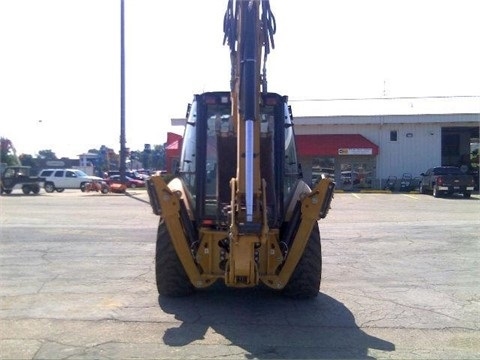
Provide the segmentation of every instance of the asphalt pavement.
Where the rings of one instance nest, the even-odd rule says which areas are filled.
[[[59,193],[26,196],[18,192],[0,197],[0,359],[7,359],[281,359],[478,359],[480,352],[480,291],[479,268],[480,198],[475,194],[470,200],[460,197],[436,199],[429,195],[396,193],[392,194],[336,193],[328,217],[320,221],[323,257],[322,291],[314,300],[296,301],[284,298],[264,288],[232,289],[219,284],[186,298],[174,299],[158,297],[155,285],[154,262],[155,242],[158,217],[152,213],[145,190],[134,189],[126,195],[87,193],[71,190]]]

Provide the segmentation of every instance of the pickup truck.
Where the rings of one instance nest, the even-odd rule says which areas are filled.
[[[47,193],[51,193],[55,191],[60,192],[64,191],[66,189],[80,189],[81,191],[85,191],[85,185],[90,182],[95,181],[100,181],[104,179],[94,176],[90,176],[80,170],[76,169],[45,169],[40,172],[40,176],[45,178],[45,184],[44,188]]]
[[[421,181],[419,187],[420,193],[425,194],[431,192],[435,198],[444,195],[451,195],[455,193],[463,194],[463,198],[470,198],[471,194],[474,189],[475,184],[473,176],[465,173],[460,170],[460,168],[452,166],[439,166],[428,169],[425,173],[421,173]]]
[[[34,176],[30,176],[30,167],[26,166],[7,166],[2,169],[0,179],[0,193],[3,194],[4,193],[9,194],[16,188],[21,188],[24,194],[28,195],[29,193],[38,194],[46,179],[40,177]]]

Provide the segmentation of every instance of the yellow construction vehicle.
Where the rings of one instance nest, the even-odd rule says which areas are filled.
[[[155,257],[156,279],[159,294],[166,296],[183,296],[192,293],[195,289],[208,287],[221,278],[228,287],[251,287],[265,285],[290,297],[299,298],[311,298],[319,294],[322,263],[318,220],[327,215],[334,192],[334,183],[328,178],[321,179],[312,190],[302,179],[301,168],[297,161],[292,115],[287,97],[267,91],[265,64],[267,55],[274,46],[273,37],[276,25],[268,0],[229,0],[224,20],[225,42],[229,44],[232,66],[230,92],[208,92],[196,95],[188,108],[180,162],[176,178],[166,183],[161,176],[152,176],[147,185],[152,211],[160,216]]]

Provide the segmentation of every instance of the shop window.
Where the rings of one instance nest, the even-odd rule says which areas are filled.
[[[390,132],[390,141],[397,141],[398,135],[398,134],[397,130],[393,130],[391,131]]]
[[[340,182],[337,182],[338,187],[342,189],[349,190],[353,190],[363,188],[371,188],[373,180],[375,177],[374,162],[372,158],[366,161],[352,161],[348,159],[344,159],[340,164],[341,173],[341,177]]]
[[[312,185],[316,184],[322,177],[327,177],[335,181],[335,158],[316,158],[312,159]]]

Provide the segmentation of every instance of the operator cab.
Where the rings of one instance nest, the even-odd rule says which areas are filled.
[[[218,227],[227,226],[231,197],[230,180],[236,176],[237,160],[236,156],[237,136],[231,115],[232,104],[229,92],[209,92],[195,96],[187,114],[187,123],[185,127],[184,137],[179,169],[179,175],[189,193],[190,207],[196,219],[203,223],[208,222]],[[280,227],[284,214],[284,195],[290,192],[299,177],[291,112],[287,102],[287,97],[272,93],[262,94],[260,109],[260,159],[261,178],[266,180],[268,219],[269,227]]]

